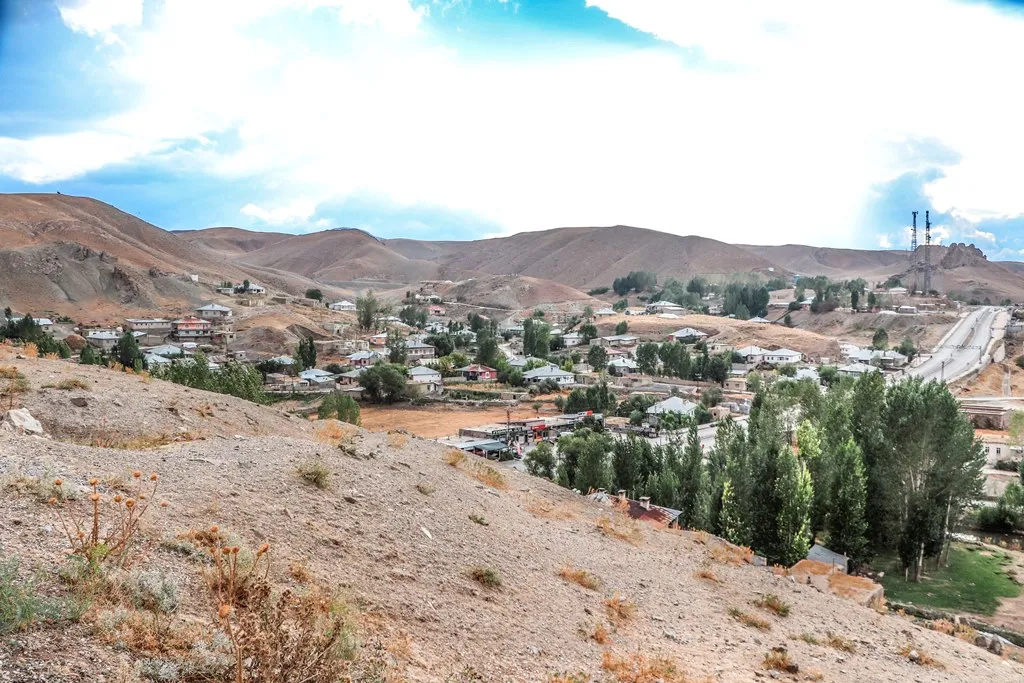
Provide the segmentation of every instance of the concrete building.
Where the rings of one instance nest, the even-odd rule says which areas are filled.
[[[346,300],[342,300],[330,304],[329,307],[331,311],[356,312],[356,304]]]
[[[441,383],[442,380],[440,372],[432,368],[424,366],[418,366],[410,369],[408,373],[412,382],[428,384],[433,383]]]
[[[543,367],[536,368],[527,372],[523,376],[525,381],[529,384],[536,384],[548,380],[552,380],[561,385],[567,385],[575,383],[575,376],[573,373],[564,371],[555,366],[548,365]]]
[[[171,322],[171,336],[177,340],[208,341],[212,338],[212,324],[209,320],[193,317],[188,317],[177,320]]]
[[[226,320],[231,318],[233,314],[230,308],[217,304],[211,303],[195,309],[197,316],[202,319],[218,322]]]
[[[436,347],[418,340],[411,340],[406,342],[406,347],[407,361],[411,363],[416,361],[431,360],[436,358]]]

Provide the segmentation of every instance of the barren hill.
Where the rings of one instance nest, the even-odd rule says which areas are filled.
[[[615,277],[639,270],[656,272],[662,281],[671,277],[684,278],[698,274],[713,275],[758,272],[768,274],[775,264],[741,248],[711,239],[694,236],[681,236],[627,226],[608,227],[577,227],[522,233],[507,237],[465,242],[424,243],[412,240],[387,240],[387,244],[401,253],[432,259],[451,267],[497,274],[518,274],[553,280],[581,289],[610,284]]]
[[[644,525],[543,480],[468,456],[453,466],[441,445],[397,434],[374,434],[328,421],[306,426],[271,409],[113,371],[44,360],[13,361],[31,383],[26,405],[45,414],[51,439],[0,433],[0,466],[5,494],[0,500],[0,542],[5,560],[18,559],[23,580],[35,575],[40,594],[56,598],[74,590],[57,577],[67,575],[67,543],[48,497],[52,478],[61,478],[68,514],[87,509],[88,477],[96,477],[102,505],[132,486],[131,470],[159,472],[159,498],[169,504],[146,514],[130,566],[112,573],[122,590],[97,593],[77,622],[57,622],[6,635],[0,670],[12,680],[143,680],[168,680],[170,670],[202,679],[203,668],[231,658],[213,634],[217,608],[200,574],[211,566],[201,540],[224,537],[247,552],[269,543],[269,580],[275,587],[301,596],[320,589],[344,606],[347,652],[362,662],[354,681],[678,681],[688,680],[749,681],[769,677],[761,662],[773,647],[785,648],[799,674],[779,674],[784,680],[887,681],[1021,680],[1024,668],[951,636],[923,629],[905,617],[875,611],[746,563],[744,554],[705,536]],[[112,448],[89,446],[74,427],[100,414],[132,431],[135,441]],[[147,448],[147,430],[164,431],[184,418],[187,431],[206,438]],[[153,620],[144,599],[156,587],[176,597],[171,615]],[[770,592],[789,605],[785,618],[760,610],[751,603]],[[312,462],[327,470],[326,489],[315,488],[297,470]],[[729,614],[731,609],[762,616],[765,630],[751,629]],[[909,646],[938,660],[938,666],[914,665],[903,652]],[[559,575],[564,568],[586,571],[596,584],[580,585]],[[80,376],[86,387],[61,390],[43,386]],[[826,647],[827,636],[838,636],[851,652]],[[127,402],[141,391],[145,403]],[[305,437],[313,426],[320,438]]]
[[[200,230],[193,230],[171,231],[180,239],[199,247],[221,255],[227,258],[235,258],[274,244],[293,237],[293,235],[284,233],[252,231],[231,227],[219,227]]]
[[[443,291],[443,296],[447,299],[470,302],[483,307],[512,310],[531,309],[542,304],[574,302],[584,302],[596,305],[599,303],[579,290],[553,281],[525,276],[484,276],[461,281]]]
[[[825,275],[831,278],[846,279],[862,277],[870,282],[884,280],[906,268],[909,261],[909,255],[907,251],[885,250],[869,250],[824,248],[793,244],[776,246],[743,245],[743,248],[794,273],[810,276]]]

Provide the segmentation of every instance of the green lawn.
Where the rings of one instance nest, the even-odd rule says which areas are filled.
[[[925,572],[921,583],[905,582],[898,562],[891,558],[880,559],[874,566],[887,572],[881,581],[887,598],[893,601],[911,603],[918,606],[988,615],[994,614],[999,605],[999,598],[1018,597],[1022,588],[1008,577],[1004,570],[1013,561],[1001,551],[970,545],[952,544],[949,555],[949,568],[941,567],[936,571]]]

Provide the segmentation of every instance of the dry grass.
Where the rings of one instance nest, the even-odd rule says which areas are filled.
[[[965,624],[956,624],[944,619],[941,619],[930,622],[929,627],[933,630],[973,643],[978,634],[977,630]]]
[[[705,580],[717,584],[725,583],[720,579],[709,569],[703,569],[695,572],[694,574],[695,578]]]
[[[420,482],[422,483],[417,483],[415,487],[417,491],[423,495],[428,496],[433,494],[437,489],[431,485]]]
[[[620,657],[609,651],[605,651],[602,656],[601,668],[611,676],[610,680],[616,683],[688,683],[689,680],[682,669],[674,660],[667,658],[649,658],[638,652]]]
[[[505,477],[497,470],[489,465],[482,463],[477,463],[475,467],[472,469],[471,474],[474,478],[485,485],[495,489],[502,490],[507,489],[508,485]]]
[[[854,642],[841,636],[828,632],[825,642],[828,646],[841,651],[850,653],[855,652],[856,646]]]
[[[559,572],[559,576],[568,581],[576,584],[589,590],[597,590],[600,586],[600,580],[592,574],[582,569],[576,569],[569,566],[563,566]]]
[[[474,513],[475,514],[469,514],[469,519],[475,523],[484,526],[489,526],[489,522],[482,516]]]
[[[749,548],[737,546],[723,542],[711,546],[710,552],[710,556],[713,561],[723,564],[736,565],[751,563],[753,558],[753,553]]]
[[[734,608],[729,610],[728,614],[743,625],[758,629],[758,630],[767,631],[771,629],[770,623],[766,620],[755,615],[748,614],[740,610]]]
[[[588,639],[593,641],[600,645],[606,645],[611,644],[611,632],[604,624],[598,623],[588,635]]]
[[[339,446],[343,443],[348,441],[356,432],[355,428],[347,425],[335,419],[327,419],[320,422],[314,430],[315,437],[318,441],[334,446]]]
[[[288,566],[288,572],[290,577],[294,580],[300,583],[311,583],[313,576],[307,565],[301,560],[297,559],[291,561]]]
[[[165,433],[144,434],[130,437],[123,437],[117,434],[102,431],[87,444],[93,447],[123,450],[145,450],[162,447],[176,442],[196,440],[195,436],[190,433],[179,434],[175,436]]]
[[[500,576],[497,571],[490,568],[480,567],[473,567],[469,573],[471,578],[478,583],[487,588],[491,588],[496,589],[502,587],[502,581]]]
[[[567,520],[576,518],[577,512],[575,509],[568,505],[561,503],[552,504],[537,498],[531,498],[528,502],[526,506],[527,511],[538,517],[556,520]]]
[[[21,353],[27,358],[39,358],[39,353],[38,348],[36,344],[30,342],[22,345]]]
[[[88,391],[90,388],[87,382],[79,378],[71,378],[69,379],[62,380],[55,385],[57,389],[68,391],[75,390],[81,390]]]
[[[793,635],[789,637],[795,640],[800,640],[808,644],[817,646],[822,644],[820,640],[815,636],[811,633],[805,632],[798,635]]]
[[[791,661],[785,648],[779,647],[775,647],[765,656],[762,662],[763,669],[774,670],[795,673],[798,669],[797,665]]]
[[[914,647],[912,643],[908,643],[900,649],[899,654],[913,663],[924,666],[941,669],[945,669],[945,665],[941,661],[936,659],[920,648]]]
[[[466,455],[463,451],[453,448],[445,450],[444,457],[446,464],[457,468],[464,462]]]
[[[633,545],[640,545],[643,540],[643,536],[638,526],[630,520],[614,520],[610,517],[606,516],[598,520],[597,524],[597,528],[606,536],[631,543]]]
[[[762,597],[753,603],[756,606],[767,611],[770,611],[781,617],[785,617],[789,615],[790,611],[790,606],[774,594],[767,594]]]
[[[604,600],[605,607],[609,618],[613,624],[620,625],[628,623],[635,617],[637,609],[634,603],[617,595],[615,595]]]
[[[558,673],[549,674],[545,680],[545,683],[591,683],[592,679],[588,674],[582,673],[571,674],[566,672]]]
[[[703,545],[707,545],[710,535],[707,531],[699,530],[693,533],[693,540],[697,543]]]
[[[390,432],[387,436],[387,443],[392,448],[402,448],[408,443],[409,437],[407,434],[399,432]]]
[[[299,465],[296,469],[301,478],[308,483],[319,489],[328,489],[331,472],[318,458]]]

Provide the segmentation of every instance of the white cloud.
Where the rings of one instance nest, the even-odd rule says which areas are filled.
[[[71,30],[93,36],[101,35],[108,36],[113,29],[123,27],[137,27],[142,24],[143,12],[143,0],[72,0],[58,3],[58,10],[63,21]]]
[[[303,199],[299,199],[288,204],[274,207],[268,209],[252,203],[247,204],[240,209],[243,215],[254,218],[270,226],[294,226],[306,223],[316,212],[316,203]]]
[[[324,229],[328,228],[331,224],[331,221],[325,218],[322,218],[315,221],[314,227]]]
[[[575,225],[624,223],[733,241],[851,245],[866,232],[857,220],[873,186],[918,166],[891,151],[906,140],[934,140],[962,154],[962,162],[926,188],[937,208],[972,221],[989,211],[1008,216],[1024,213],[1016,165],[1024,150],[1017,117],[1024,93],[1005,84],[1016,82],[1016,65],[1024,62],[1024,21],[985,6],[945,0],[865,1],[854,12],[811,0],[778,3],[732,0],[704,4],[669,0],[587,0],[623,22],[683,47],[698,47],[711,61],[710,69],[689,67],[674,49],[599,45],[481,58],[451,49],[424,29],[428,3],[408,0],[178,0],[146,6],[146,26],[118,32],[127,47],[110,64],[115,81],[141,93],[123,112],[75,134],[18,140],[0,138],[0,172],[31,182],[74,177],[107,165],[159,154],[179,171],[203,172],[248,181],[255,195],[242,214],[270,225],[307,225],[321,203],[369,196],[401,206],[431,205],[470,215],[512,231]],[[341,34],[330,48],[309,40],[289,22],[311,12],[336,15]],[[892,242],[901,241],[903,226],[865,226]],[[93,16],[94,32],[139,24]],[[195,140],[215,142],[171,155],[174,144]],[[215,141],[231,129],[235,143],[225,152]]]
[[[880,248],[885,249],[889,249],[893,246],[890,240],[888,235],[883,234],[879,236],[878,244]]]

